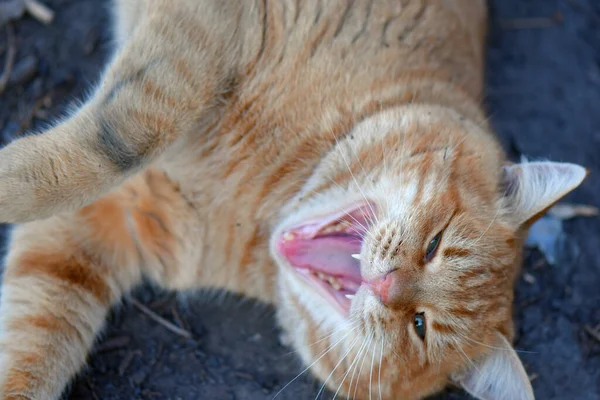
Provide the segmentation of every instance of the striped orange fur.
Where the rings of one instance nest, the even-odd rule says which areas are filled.
[[[0,399],[56,399],[83,365],[110,307],[146,277],[166,288],[175,290],[216,287],[276,305],[280,327],[312,373],[330,389],[355,398],[420,399],[456,384],[480,399],[532,399],[534,392],[513,347],[512,286],[520,267],[522,242],[532,221],[585,179],[585,169],[574,164],[548,162],[509,164],[488,123],[482,105],[483,59],[487,9],[484,0],[115,0],[115,54],[93,95],[76,113],[43,134],[21,138],[0,151],[0,222],[16,223],[6,261],[0,304]],[[279,248],[296,225],[344,211],[364,201],[372,208],[364,221],[343,220],[353,228],[362,228],[358,268],[361,281],[345,315],[300,276],[299,268]]]

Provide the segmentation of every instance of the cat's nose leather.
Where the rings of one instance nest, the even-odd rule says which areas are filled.
[[[369,282],[367,284],[375,296],[385,305],[389,307],[397,307],[410,301],[415,297],[417,288],[416,279],[416,271],[406,268],[397,268],[384,275]]]

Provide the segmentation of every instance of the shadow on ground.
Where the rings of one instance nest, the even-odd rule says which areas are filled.
[[[270,399],[301,370],[295,355],[278,343],[272,309],[232,297],[214,296],[178,305],[172,295],[156,293],[147,288],[135,293],[141,303],[192,333],[192,340],[173,333],[127,302],[112,315],[109,326],[90,361],[89,369],[75,381],[68,399]],[[526,156],[581,163],[591,170],[591,178],[567,199],[573,202],[600,205],[600,8],[600,2],[592,0],[494,0],[492,4],[492,28],[489,41],[487,102],[492,121],[511,157]],[[519,281],[517,293],[518,348],[524,350],[521,356],[532,378],[537,397],[541,399],[600,399],[600,341],[585,331],[600,324],[600,225],[598,219],[577,219],[566,223],[569,250],[556,266],[549,266],[537,252],[528,252],[525,269],[529,279]],[[6,90],[0,97],[0,136],[4,143],[31,128],[41,128],[64,110],[68,104],[81,97],[96,79],[109,53],[108,24],[105,1],[100,0],[46,0],[57,13],[54,24],[45,26],[28,17],[13,24],[16,40],[16,62]],[[278,399],[312,399],[320,387],[304,374],[282,392]],[[4,65],[7,44],[5,33],[0,31],[0,65]],[[443,398],[466,398],[461,392],[448,392]]]

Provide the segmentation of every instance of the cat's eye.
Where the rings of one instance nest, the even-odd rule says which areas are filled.
[[[431,240],[427,247],[425,257],[425,261],[430,261],[433,257],[435,254],[442,237],[442,231],[441,231]]]
[[[425,339],[426,332],[426,328],[425,317],[424,313],[416,313],[414,317],[414,325],[415,331],[419,337],[423,340]]]

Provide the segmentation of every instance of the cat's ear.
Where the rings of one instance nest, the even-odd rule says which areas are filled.
[[[524,162],[516,164],[509,164],[504,166],[504,186],[506,203],[509,211],[518,225],[529,223],[540,217],[543,213],[563,197],[580,185],[587,175],[587,170],[580,165],[568,163],[547,162]]]
[[[475,398],[482,400],[534,400],[534,393],[528,376],[517,354],[506,338],[501,334],[497,332],[497,339],[492,351],[469,365],[467,370],[453,378],[454,382]]]

